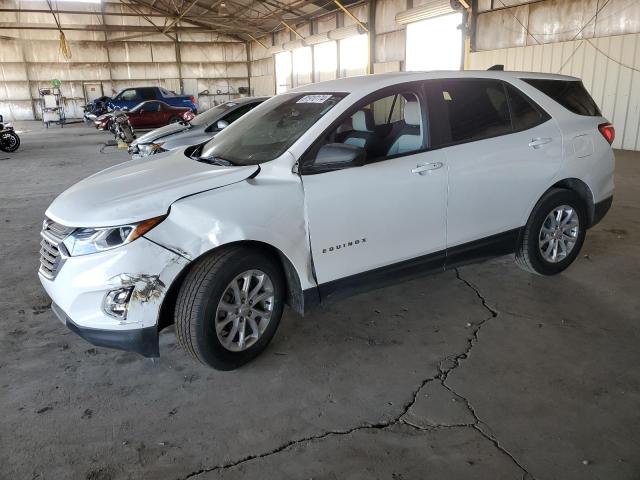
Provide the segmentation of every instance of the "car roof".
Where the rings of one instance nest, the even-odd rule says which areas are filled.
[[[354,92],[365,93],[400,83],[443,78],[486,78],[507,80],[529,78],[571,81],[578,81],[579,78],[562,75],[531,72],[499,71],[493,70],[469,70],[465,71],[440,71],[418,72],[397,72],[358,76],[351,77],[310,84],[289,90],[288,93],[321,92],[337,92],[349,93]]]

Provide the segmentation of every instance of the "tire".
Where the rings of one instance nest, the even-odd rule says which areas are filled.
[[[174,116],[169,119],[169,124],[179,123],[182,120],[179,117],[175,116]]]
[[[555,188],[546,192],[534,208],[521,236],[516,255],[516,261],[520,267],[532,273],[543,275],[555,275],[566,269],[575,259],[578,255],[584,242],[588,221],[586,206],[581,197],[571,190]],[[556,220],[559,210],[561,219],[560,223]],[[577,220],[577,229],[574,228]]]
[[[0,150],[11,153],[16,151],[20,145],[20,141],[19,136],[12,131],[5,131],[0,134]]]
[[[208,255],[197,261],[187,274],[180,288],[177,299],[175,313],[175,326],[178,343],[195,358],[204,364],[219,370],[233,370],[252,360],[264,350],[275,334],[283,312],[285,293],[285,279],[279,263],[260,250],[241,247],[229,247]],[[233,289],[231,285],[241,275],[249,272],[259,272],[266,275],[263,285],[264,295],[272,291],[272,299],[270,303],[270,318],[264,323],[265,317],[255,316],[256,311],[268,311],[267,301],[260,301],[251,307],[244,305],[243,309],[228,313],[230,305],[236,310],[238,302],[232,297]],[[245,348],[239,350],[241,330],[258,338],[247,337]],[[252,277],[248,290],[250,294],[258,285],[258,279]],[[235,283],[241,291],[244,284],[244,278]],[[224,327],[217,333],[216,322]],[[231,336],[237,323],[239,325],[232,339]],[[256,325],[261,332],[256,335]]]

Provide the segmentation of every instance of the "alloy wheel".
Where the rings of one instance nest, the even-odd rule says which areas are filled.
[[[539,234],[539,250],[544,260],[551,263],[558,263],[565,259],[572,251],[578,240],[580,232],[580,226],[578,214],[573,207],[567,205],[563,205],[553,209],[547,216],[543,222]]]
[[[267,274],[259,270],[248,270],[238,275],[228,284],[217,307],[215,318],[215,328],[218,339],[224,348],[230,351],[239,352],[246,350],[256,343],[265,331],[271,319],[275,301],[275,295],[272,281]]]

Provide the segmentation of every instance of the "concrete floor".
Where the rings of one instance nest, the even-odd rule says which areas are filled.
[[[24,124],[23,147],[15,154],[0,154],[0,318],[3,323],[0,333],[0,479],[183,479],[246,478],[523,479],[640,479],[640,257],[640,154],[618,151],[617,190],[613,209],[601,224],[589,232],[580,258],[564,274],[550,279],[529,275],[504,258],[353,297],[319,310],[304,320],[286,311],[278,334],[264,355],[240,371],[222,373],[200,366],[178,347],[172,330],[161,334],[161,360],[156,365],[133,354],[95,348],[65,329],[54,316],[37,278],[39,232],[45,208],[59,192],[85,176],[126,159],[126,153],[110,148],[101,153],[99,144],[109,136],[80,125],[42,131],[37,123]]]

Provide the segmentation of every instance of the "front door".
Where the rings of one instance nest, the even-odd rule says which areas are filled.
[[[352,149],[363,149],[368,157],[365,165],[321,173],[302,175],[305,197],[305,204],[313,261],[322,299],[344,290],[364,289],[366,283],[382,284],[426,270],[442,268],[444,262],[447,183],[446,159],[442,150],[426,151],[425,115],[421,92],[399,87],[397,92],[386,91],[366,105],[352,109],[324,139],[311,149],[312,155],[318,155],[323,143],[345,143]]]

